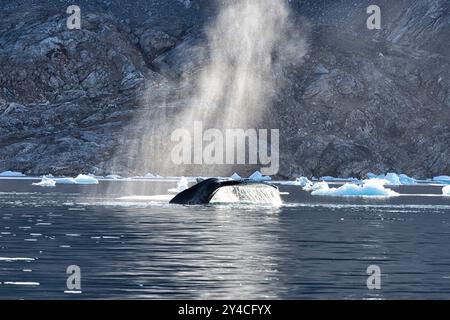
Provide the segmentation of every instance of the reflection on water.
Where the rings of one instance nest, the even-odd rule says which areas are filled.
[[[48,189],[30,186],[29,181],[0,181],[0,298],[9,298],[273,298],[450,298],[450,199],[439,197],[400,197],[386,200],[314,198],[292,186],[283,187],[283,205],[279,207],[237,204],[213,204],[206,206],[190,206],[171,205],[159,195],[176,186],[176,182],[146,186],[146,194],[125,194],[120,184],[117,190],[103,183],[97,186],[64,186]],[[66,267],[77,264],[81,269],[82,294],[66,293]],[[382,273],[382,290],[372,291],[366,288],[366,268],[372,264],[380,265]]]

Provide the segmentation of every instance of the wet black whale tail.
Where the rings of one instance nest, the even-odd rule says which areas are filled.
[[[216,178],[209,178],[198,183],[190,188],[183,191],[176,195],[170,202],[174,204],[185,204],[190,205],[205,204],[209,203],[215,194],[221,187],[232,186],[263,184],[278,189],[274,185],[262,182],[258,182],[253,180],[223,180]]]

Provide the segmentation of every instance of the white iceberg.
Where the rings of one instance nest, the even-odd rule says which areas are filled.
[[[269,176],[263,176],[260,171],[256,171],[251,175],[250,175],[248,179],[256,181],[269,181],[273,179]]]
[[[25,177],[26,175],[20,172],[10,171],[5,171],[1,173],[0,172],[0,177]]]
[[[76,184],[85,185],[90,185],[99,184],[99,181],[94,177],[87,175],[80,174],[74,179],[76,183]]]
[[[48,177],[44,176],[43,176],[41,181],[38,183],[33,183],[32,185],[36,186],[47,187],[55,187],[56,183],[56,181]]]
[[[433,181],[436,182],[443,184],[450,184],[450,176],[442,175],[443,176],[438,176],[433,178]]]
[[[326,182],[322,182],[320,185],[316,184],[314,185],[318,185],[315,190],[312,191],[311,195],[316,196],[324,196],[347,197],[389,197],[398,196],[399,194],[392,190],[385,188],[381,182],[384,182],[380,179],[374,180],[374,182],[370,179],[365,181],[362,185],[358,185],[353,183],[347,183],[342,186],[338,188],[330,188]]]
[[[442,192],[444,196],[450,196],[450,185],[448,186],[443,187]]]
[[[234,180],[242,180],[242,177],[238,174],[235,172],[230,178]]]

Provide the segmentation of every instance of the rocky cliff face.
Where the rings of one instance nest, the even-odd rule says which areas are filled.
[[[151,166],[143,160],[139,165],[128,165],[138,154],[122,152],[129,145],[141,145],[147,137],[141,136],[143,121],[135,121],[165,105],[167,118],[184,108],[196,86],[181,80],[188,75],[191,81],[208,59],[208,50],[202,29],[216,15],[216,4],[209,1],[188,0],[140,1],[111,1],[77,1],[82,10],[82,30],[68,30],[66,25],[68,1],[2,1],[0,32],[0,170],[16,170],[31,174],[72,174],[81,172],[133,174],[147,172]],[[447,0],[405,1],[396,2],[394,11],[388,1],[380,3],[384,19],[381,31],[370,31],[365,28],[367,3],[351,1],[290,1],[295,16],[308,22],[308,53],[301,62],[291,64],[280,74],[284,84],[276,94],[270,113],[270,124],[280,128],[281,165],[280,176],[287,177],[306,175],[362,176],[369,171],[381,172],[394,171],[420,176],[450,174],[450,8]],[[158,126],[150,116],[146,126]]]

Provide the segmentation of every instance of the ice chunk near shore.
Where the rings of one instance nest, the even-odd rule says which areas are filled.
[[[233,174],[230,178],[234,180],[242,180],[242,177],[237,174],[236,172],[234,173]]]
[[[33,183],[32,185],[34,186],[49,187],[55,187],[56,183],[56,181],[48,177],[44,176],[43,176],[41,181],[37,183]]]
[[[85,185],[90,185],[99,184],[99,182],[96,178],[89,175],[86,175],[80,174],[74,179],[76,183],[76,184]]]
[[[255,171],[253,174],[248,177],[248,179],[256,181],[269,181],[273,179],[269,176],[263,176],[260,171]]]
[[[328,185],[322,185],[317,189],[312,191],[311,195],[316,196],[324,196],[347,197],[389,197],[398,196],[399,194],[392,190],[386,188],[380,183],[381,179],[373,181],[370,179],[365,181],[362,185],[358,185],[353,183],[347,183],[337,188],[329,188]]]
[[[10,171],[5,171],[0,173],[0,177],[25,177],[26,175],[20,172]]]
[[[444,196],[450,196],[450,185],[443,187],[442,191]]]
[[[438,176],[433,178],[433,181],[436,182],[444,184],[450,184],[450,176],[441,175],[443,176]]]

